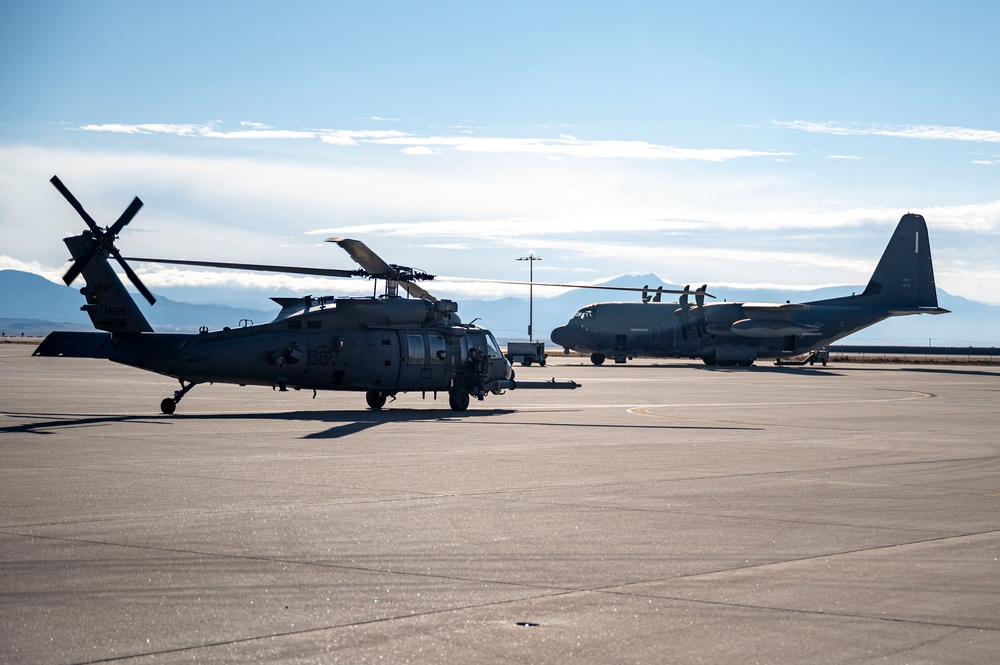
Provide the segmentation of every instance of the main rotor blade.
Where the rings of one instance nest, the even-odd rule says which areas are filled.
[[[360,270],[344,270],[272,265],[239,263],[165,259],[134,257],[125,257],[126,261],[183,265],[240,270],[272,272],[309,275],[329,277],[352,277],[365,276],[365,272]]]
[[[516,285],[584,289],[590,289],[635,292],[642,292],[644,287],[625,287],[601,285],[570,284],[564,283],[532,282],[505,280],[500,280],[460,277],[438,276],[438,279],[455,281],[488,283]],[[661,293],[674,294],[701,294],[707,297],[715,298],[715,296],[703,291],[695,291],[676,289],[663,289]]]
[[[376,254],[361,241],[344,238],[328,238],[326,242],[334,242],[343,248],[351,257],[357,263],[372,276],[390,280],[395,272],[393,268]]]
[[[109,232],[116,237],[120,233],[121,229],[129,223],[135,215],[143,206],[143,202],[137,197],[135,197],[128,207],[114,224],[109,228]]]
[[[116,248],[112,246],[109,249],[110,253],[114,256],[125,272],[128,278],[139,291],[147,300],[151,305],[155,304],[156,300],[154,296],[142,282],[124,259]]]
[[[397,282],[401,286],[405,289],[410,296],[431,302],[435,302],[438,300],[434,296],[420,286],[412,282],[402,280]]]
[[[58,177],[55,175],[49,180],[84,220],[95,234],[99,236],[102,232],[94,220],[83,208],[79,202],[69,190],[65,186]]]

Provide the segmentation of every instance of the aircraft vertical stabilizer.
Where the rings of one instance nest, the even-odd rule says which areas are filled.
[[[908,213],[901,218],[862,296],[873,297],[878,304],[895,309],[938,309],[935,281],[927,228],[923,215]]]
[[[152,328],[108,261],[107,251],[101,251],[84,265],[81,273],[87,284],[81,291],[87,302],[81,309],[87,312],[96,328],[114,333],[128,333],[153,332]],[[91,232],[63,239],[74,259],[78,261],[90,252],[95,241]]]

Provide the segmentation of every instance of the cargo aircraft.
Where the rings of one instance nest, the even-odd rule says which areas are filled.
[[[600,365],[612,357],[617,364],[636,357],[673,357],[700,358],[706,365],[751,366],[756,360],[766,358],[787,359],[812,353],[848,335],[892,316],[948,313],[938,305],[927,226],[920,214],[906,214],[901,218],[866,288],[860,294],[801,303],[719,302],[705,303],[705,287],[681,295],[677,303],[661,302],[661,292],[643,297],[642,302],[600,302],[581,308],[568,323],[551,331],[550,340],[566,350],[588,353],[593,364]]]

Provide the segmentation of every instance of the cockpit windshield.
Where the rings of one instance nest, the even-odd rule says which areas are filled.
[[[581,319],[590,319],[594,317],[594,310],[589,308],[585,308],[578,311],[574,318]]]
[[[495,358],[503,357],[503,354],[497,342],[491,333],[487,332],[485,335],[487,346],[487,356]]]

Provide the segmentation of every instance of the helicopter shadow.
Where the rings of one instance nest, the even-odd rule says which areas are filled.
[[[458,412],[447,409],[401,409],[326,411],[319,410],[251,413],[209,413],[158,415],[94,415],[67,413],[51,414],[0,412],[0,415],[14,420],[22,419],[30,422],[0,427],[0,434],[9,433],[51,435],[58,431],[130,423],[154,426],[168,426],[179,422],[280,421],[321,424],[327,428],[298,437],[307,440],[334,440],[361,433],[380,426],[396,423],[453,423],[467,421],[479,424],[507,425],[514,424],[572,427],[587,429],[601,428],[678,429],[682,426],[563,423],[517,423],[490,421],[494,417],[516,414],[517,409],[483,409]],[[701,429],[759,429],[734,426],[705,426]],[[567,411],[578,411],[570,407]]]
[[[15,420],[27,420],[31,422],[0,427],[0,434],[27,433],[47,435],[63,430],[127,423],[166,426],[176,422],[277,421],[312,422],[329,425],[328,429],[304,435],[302,439],[337,439],[390,423],[443,422],[461,421],[466,419],[506,415],[515,411],[507,409],[493,409],[459,412],[442,409],[425,410],[411,409],[391,409],[393,410],[309,411],[299,411],[251,413],[146,415],[121,415],[47,414],[8,412],[0,412],[0,415]]]

